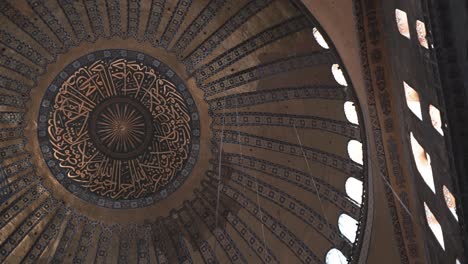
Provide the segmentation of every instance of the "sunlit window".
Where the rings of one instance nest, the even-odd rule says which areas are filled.
[[[363,165],[363,154],[362,143],[356,140],[350,140],[348,143],[348,154],[351,159],[352,160],[357,163],[361,165]]]
[[[429,226],[432,232],[443,249],[445,250],[444,240],[443,231],[438,221],[432,212],[429,208],[426,203],[424,203],[426,218]]]
[[[443,186],[443,193],[445,201],[449,209],[452,213],[456,220],[458,221],[458,216],[456,212],[456,202],[455,198],[451,192],[450,192],[446,186]]]
[[[419,40],[420,45],[427,49],[429,48],[428,42],[426,36],[426,28],[424,22],[417,20],[416,23],[416,29],[418,37],[418,42]]]
[[[347,82],[339,64],[333,64],[332,67],[332,73],[337,83],[343,86],[347,86]]]
[[[358,117],[356,109],[355,103],[350,101],[348,101],[344,103],[344,109],[347,120],[351,123],[358,125],[359,123]]]
[[[403,10],[396,9],[395,11],[396,23],[399,31],[401,35],[405,36],[406,38],[410,39],[410,34],[408,20],[406,12],[402,11]]]
[[[413,156],[417,167],[418,172],[419,172],[425,182],[434,193],[436,192],[434,182],[431,164],[430,156],[413,136],[413,133],[410,133],[410,137]]]
[[[348,262],[347,258],[345,257],[341,251],[335,248],[333,248],[327,253],[326,258],[326,264],[347,264]]]
[[[328,43],[325,40],[320,32],[317,28],[313,28],[313,35],[317,42],[321,47],[325,49],[329,49]]]
[[[442,128],[442,123],[440,111],[435,107],[432,105],[430,105],[429,108],[429,112],[431,119],[432,124],[435,129],[442,135],[444,135]]]
[[[405,91],[405,95],[408,107],[421,121],[422,119],[422,115],[420,102],[420,98],[418,92],[410,86],[405,82],[403,82]]]
[[[349,241],[353,243],[355,241],[356,237],[356,233],[358,228],[358,221],[349,216],[345,214],[341,214],[338,220],[338,226],[340,231]]]
[[[360,205],[362,204],[363,186],[363,182],[353,177],[349,177],[346,182],[345,185],[345,189],[348,196],[353,200]]]

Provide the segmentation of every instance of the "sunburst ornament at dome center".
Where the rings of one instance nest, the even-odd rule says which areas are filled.
[[[151,140],[153,132],[153,127],[151,114],[142,104],[130,97],[111,97],[99,105],[91,115],[89,130],[91,137],[98,149],[110,156],[116,159],[127,159],[134,158],[143,152]]]

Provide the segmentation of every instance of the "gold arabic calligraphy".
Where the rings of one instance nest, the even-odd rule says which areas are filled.
[[[60,166],[69,170],[67,176],[81,186],[98,195],[115,199],[133,199],[145,197],[160,190],[166,185],[180,172],[189,156],[191,128],[189,124],[190,116],[185,101],[173,84],[151,67],[122,59],[110,61],[99,60],[90,66],[80,68],[63,83],[56,96],[48,123],[48,131],[53,149],[54,157],[60,161]],[[99,105],[116,97],[120,98],[117,103],[107,105],[94,122],[93,113]],[[124,155],[128,151],[133,150],[144,143],[142,151],[129,158],[115,158],[111,152]],[[97,134],[104,144],[109,153],[98,148],[91,135],[90,127],[97,130]],[[149,123],[145,123],[142,113],[136,105],[135,101],[147,112],[151,119]],[[129,98],[130,105],[125,102],[125,98]],[[145,143],[144,139],[149,136],[150,140]],[[151,129],[145,129],[149,125]]]

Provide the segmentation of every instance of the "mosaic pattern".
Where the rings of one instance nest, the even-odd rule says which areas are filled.
[[[165,65],[147,55],[125,50],[105,50],[86,55],[71,64],[52,83],[42,101],[41,113],[39,117],[39,140],[44,143],[42,149],[48,165],[56,177],[68,189],[83,199],[94,202],[101,206],[116,208],[133,208],[148,205],[167,196],[183,183],[196,162],[200,135],[197,113],[193,100],[179,77]],[[48,158],[50,152],[53,156]]]
[[[205,58],[224,40],[237,29],[242,25],[251,17],[260,11],[264,8],[271,4],[272,0],[260,0],[256,1],[251,1],[244,6],[235,14],[223,25],[218,29],[209,37],[185,58],[184,57],[184,62],[186,65],[188,70],[191,72],[195,69],[195,66]]]
[[[80,41],[87,39],[87,34],[82,21],[75,7],[74,6],[72,1],[64,0],[58,0],[58,4],[59,4],[62,10],[66,15],[68,21],[75,34],[76,38]],[[91,40],[91,38],[88,39]]]
[[[54,16],[52,11],[48,8],[45,1],[39,0],[28,0],[29,4],[37,15],[46,23],[48,27],[56,36],[65,47],[69,48],[74,45],[73,41],[70,35],[63,27],[59,22],[59,20]]]
[[[46,50],[54,55],[58,52],[58,46],[44,31],[39,29],[33,22],[31,22],[30,18],[24,15],[6,1],[2,1],[0,4],[0,13],[6,17],[13,23],[19,27],[23,31],[31,37],[38,43]]]
[[[104,37],[105,35],[103,22],[102,17],[107,16],[107,14],[102,14],[99,9],[97,0],[85,0],[84,3],[86,10],[91,26],[91,30],[92,30],[91,34],[87,35],[90,41],[94,41],[97,37]],[[89,37],[92,36],[91,38]]]

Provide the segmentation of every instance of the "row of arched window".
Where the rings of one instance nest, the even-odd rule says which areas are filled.
[[[409,133],[412,152],[415,163],[420,176],[433,193],[443,197],[448,208],[451,212],[454,218],[458,221],[458,217],[456,211],[456,202],[454,196],[446,186],[442,186],[442,193],[438,194],[434,181],[434,177],[431,162],[431,157],[422,144],[417,140],[412,132]],[[422,109],[420,101],[420,95],[418,91],[405,81],[402,85],[405,95],[407,106],[411,113],[415,115],[420,121],[423,121],[423,111],[428,111],[433,128],[442,136],[444,136],[443,127],[440,110],[431,104],[427,109]],[[437,218],[431,210],[428,204],[424,201],[423,205],[428,226],[443,250],[445,250],[444,233],[442,228]],[[407,13],[397,8],[395,12],[396,25],[400,34],[407,39],[411,39],[410,26],[408,22],[408,18]],[[429,43],[426,35],[427,35],[425,23],[417,19],[415,25],[415,30],[417,34],[417,38],[420,46],[429,50]],[[457,264],[461,262],[456,260]]]
[[[417,170],[424,181],[435,195],[436,191],[430,155],[415,137],[411,131],[410,134],[411,147]],[[406,82],[402,83],[408,108],[419,120],[423,121],[423,111],[420,101],[420,95],[416,89]],[[357,220],[345,214],[341,214],[338,220],[338,226],[341,233],[345,237],[351,242],[355,242],[358,225]],[[436,217],[432,212],[426,202],[423,204],[428,225],[441,247],[445,250],[444,235],[442,228]],[[350,176],[345,183],[345,189],[349,199],[360,205],[362,204],[363,186],[363,181]],[[349,156],[353,161],[359,164],[363,165],[363,149],[362,142],[355,140],[349,140],[347,149]],[[396,9],[395,14],[397,27],[401,35],[408,39],[411,39],[410,29],[406,12]],[[444,136],[443,127],[440,110],[433,105],[429,105],[428,109],[423,109],[428,112],[433,128],[442,136]],[[429,42],[426,36],[427,35],[425,23],[416,19],[415,27],[418,41],[421,47],[429,50]],[[453,217],[458,221],[455,198],[446,185],[442,187],[442,194],[448,208],[452,213]],[[327,254],[326,259],[326,264],[342,264],[349,262],[342,252],[333,247]],[[344,111],[347,119],[350,123],[358,125],[359,121],[354,102],[347,101],[344,105]],[[341,70],[340,65],[334,64],[331,70],[337,83],[343,86],[347,86],[346,79]],[[313,28],[313,34],[318,44],[325,49],[329,49],[329,46],[317,28]],[[457,259],[456,264],[461,263]]]
[[[430,156],[425,149],[414,136],[410,131],[410,137],[412,152],[418,172],[424,181],[434,194],[436,193]],[[402,82],[408,108],[419,120],[423,121],[423,112],[418,91],[406,82]],[[338,220],[338,226],[341,233],[351,242],[355,242],[358,225],[358,221],[343,213]],[[362,204],[363,185],[362,181],[353,177],[351,177],[346,180],[345,189],[349,199],[360,205]],[[427,204],[424,202],[424,208],[427,222],[430,229],[441,246],[445,250],[444,238],[443,230],[436,217],[432,212]],[[395,14],[397,27],[401,35],[408,39],[411,39],[410,29],[406,12],[396,9]],[[363,165],[363,155],[362,142],[355,140],[349,140],[347,149],[349,156],[353,161],[359,164]],[[440,110],[432,104],[424,111],[428,111],[433,128],[442,136],[444,136],[443,127]],[[429,43],[427,37],[426,27],[424,22],[416,20],[415,27],[418,41],[421,47],[429,50]],[[327,254],[326,259],[326,264],[339,264],[348,263],[347,259],[342,252],[333,247]],[[453,217],[458,221],[458,217],[456,211],[456,202],[454,196],[446,186],[442,186],[443,196],[448,208],[452,213]],[[344,111],[347,119],[350,123],[358,125],[359,121],[354,102],[347,101],[344,105]],[[334,77],[338,84],[343,86],[347,86],[346,79],[341,70],[340,65],[334,64],[331,69]],[[318,44],[325,49],[329,49],[329,46],[317,28],[313,28],[313,34]],[[457,259],[456,264],[460,263]]]
[[[352,243],[355,243],[358,226],[358,221],[347,214],[341,214],[338,219],[338,228],[342,235]],[[349,177],[345,183],[345,190],[349,199],[361,207],[363,192],[363,182],[357,178]],[[362,142],[355,140],[350,140],[348,143],[347,149],[350,159],[363,166],[363,149]],[[349,263],[345,255],[339,250],[335,248],[331,248],[326,255],[326,264],[342,264]],[[348,121],[353,124],[358,125],[359,123],[358,115],[356,109],[355,103],[350,101],[344,102],[343,110]],[[339,64],[332,64],[331,71],[335,80],[340,85],[346,87],[348,84]],[[313,34],[318,44],[325,49],[329,49],[329,46],[318,29],[314,27]]]

